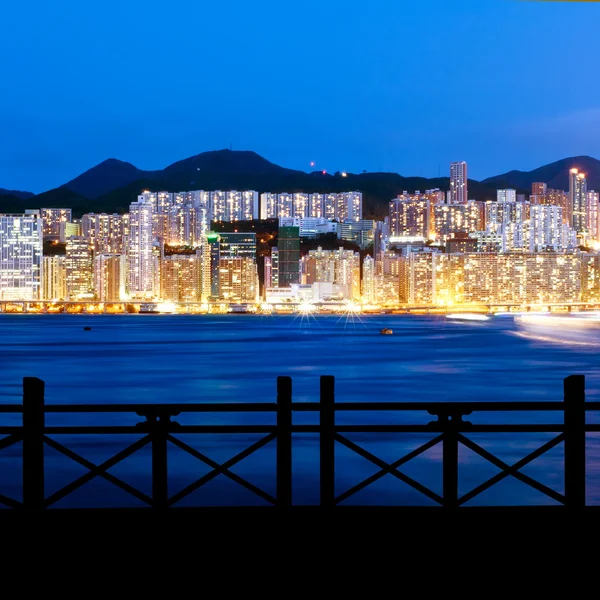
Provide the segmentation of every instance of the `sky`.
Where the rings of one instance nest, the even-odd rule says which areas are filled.
[[[109,157],[128,161],[143,169],[159,169],[188,156],[215,149],[253,150],[281,166],[309,171],[311,162],[326,171],[394,171],[406,176],[446,177],[451,160],[467,160],[471,178],[480,179],[514,169],[529,170],[565,157],[586,154],[600,158],[599,3],[494,0],[225,0],[218,2],[203,0],[25,0],[3,3],[0,12],[0,187],[40,192],[62,184]]]

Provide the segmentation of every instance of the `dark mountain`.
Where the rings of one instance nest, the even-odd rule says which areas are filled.
[[[177,162],[159,171],[143,171],[131,164],[114,159],[106,160],[63,186],[28,199],[27,207],[21,204],[21,208],[59,207],[72,207],[76,217],[85,212],[125,212],[132,201],[145,189],[175,192],[196,189],[214,190],[253,189],[259,192],[335,192],[359,190],[363,193],[365,217],[383,217],[388,213],[388,201],[404,191],[411,192],[439,188],[445,191],[450,187],[448,178],[405,177],[396,173],[324,174],[320,171],[309,173],[285,168],[272,163],[251,151],[220,150],[202,153]],[[516,188],[519,193],[529,193],[533,181],[543,181],[553,188],[568,189],[568,170],[575,166],[588,173],[588,188],[600,190],[600,162],[590,157],[574,157],[553,163],[530,172],[514,171],[478,182],[469,179],[469,197],[478,200],[496,199],[496,189],[504,187]]]
[[[30,192],[25,191],[13,190],[8,190],[0,187],[0,197],[5,196],[11,196],[20,199],[25,199],[34,196],[34,194]]]
[[[499,188],[504,187],[525,189],[530,194],[532,182],[545,182],[549,188],[567,190],[569,189],[569,170],[574,167],[586,173],[588,189],[600,190],[600,160],[587,156],[579,156],[560,160],[528,172],[516,170],[486,179],[480,183],[490,187]]]
[[[219,150],[207,152],[179,161],[167,167],[163,171],[165,178],[178,174],[193,177],[199,172],[205,172],[215,175],[238,175],[249,174],[253,175],[282,174],[304,174],[303,172],[291,170],[274,164],[252,151]]]
[[[143,171],[131,164],[112,158],[106,160],[85,172],[74,179],[68,182],[63,186],[85,198],[94,199],[113,190],[120,188],[134,181],[144,178],[152,178],[156,176],[160,177],[161,172]]]

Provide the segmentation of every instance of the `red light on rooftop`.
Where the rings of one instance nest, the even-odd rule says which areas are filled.
[[[326,174],[326,170],[323,170],[322,173],[324,176]]]

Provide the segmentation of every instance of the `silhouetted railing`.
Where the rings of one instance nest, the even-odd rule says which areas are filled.
[[[334,377],[321,376],[320,402],[292,403],[292,378],[280,376],[277,381],[277,401],[268,403],[170,404],[45,405],[44,382],[36,378],[23,378],[23,405],[0,405],[0,413],[22,413],[22,426],[0,426],[0,450],[23,441],[22,473],[23,497],[22,502],[0,494],[0,504],[17,509],[38,510],[48,508],[95,477],[101,477],[155,509],[163,509],[172,506],[219,475],[223,475],[275,506],[289,508],[292,504],[292,433],[318,433],[320,438],[320,506],[329,508],[334,507],[389,473],[445,508],[457,508],[510,475],[569,508],[585,507],[586,477],[586,432],[600,432],[600,425],[586,424],[586,411],[600,411],[600,402],[585,402],[585,383],[583,375],[572,375],[564,380],[564,402],[335,402]],[[467,437],[471,433],[556,433],[555,437],[511,466]],[[100,464],[95,464],[53,439],[54,434],[104,434],[110,436],[142,433],[143,437]],[[434,433],[435,437],[396,461],[388,463],[346,437],[353,433]],[[263,434],[262,438],[223,463],[218,463],[180,439],[182,434]],[[231,471],[232,467],[272,441],[277,444],[275,497]],[[170,442],[213,469],[174,495],[169,496],[167,446]],[[377,466],[379,471],[339,495],[335,491],[335,469],[336,443],[344,446]],[[402,472],[399,468],[437,444],[442,444],[443,484],[441,496]],[[49,496],[45,494],[44,445],[50,447],[88,469],[87,473]],[[152,491],[150,497],[107,471],[149,444],[152,452]],[[564,495],[521,472],[522,468],[564,441]],[[459,448],[461,444],[499,468],[500,472],[462,496],[458,492]],[[181,413],[269,413],[277,415],[275,423],[266,425],[182,425],[170,419]],[[408,411],[426,413],[438,419],[426,424],[336,425],[336,412],[351,412],[367,413]],[[100,426],[48,426],[45,422],[46,414],[129,413],[146,419],[136,425]],[[539,412],[551,411],[563,415],[562,424],[473,424],[462,419],[474,413],[508,411]],[[315,425],[293,425],[292,414],[297,411],[319,413],[319,423]]]

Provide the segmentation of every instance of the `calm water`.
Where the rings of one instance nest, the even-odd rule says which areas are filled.
[[[309,317],[117,315],[113,316],[41,315],[0,315],[0,403],[20,402],[22,377],[35,376],[45,380],[47,403],[90,403],[274,401],[277,375],[292,376],[295,402],[318,400],[319,375],[335,375],[338,401],[391,400],[429,401],[514,400],[562,400],[562,380],[571,373],[585,373],[588,400],[600,399],[599,335],[589,331],[571,335],[558,331],[522,330],[510,316],[499,316],[485,322],[450,321],[442,317],[411,316]],[[316,437],[306,435],[294,438],[294,501],[313,504],[318,498],[318,461]],[[512,464],[552,437],[550,433],[534,437],[512,434],[470,436],[505,461]],[[429,500],[389,475],[350,500],[354,503],[429,504]],[[433,436],[406,434],[351,437],[384,460],[393,461]],[[57,505],[137,505],[137,500],[97,478]],[[263,503],[221,475],[181,504]],[[508,479],[484,493],[474,504],[515,503],[554,503],[524,484]],[[109,443],[105,438],[56,436],[57,440],[98,464],[136,439],[122,437]],[[274,494],[274,443],[231,469]],[[260,437],[186,436],[186,441],[220,463]],[[340,446],[336,465],[338,494],[378,470],[368,462]],[[169,449],[170,491],[174,493],[210,470],[175,447]],[[403,467],[403,471],[441,494],[440,445]],[[561,492],[563,484],[562,444],[522,471]],[[461,449],[460,492],[465,492],[497,473],[496,469],[466,449]],[[49,448],[47,493],[52,493],[86,471]],[[149,493],[149,453],[144,450],[109,471]],[[0,451],[0,492],[19,499],[18,479],[20,446]],[[595,436],[588,437],[588,503],[600,503],[600,444]],[[404,420],[421,423],[431,420],[423,415],[362,415],[372,423]],[[85,416],[77,423],[135,423],[126,416]],[[176,417],[179,422],[231,423],[235,416]],[[249,415],[245,422],[268,422],[269,417]],[[392,327],[394,336],[380,336],[380,328]],[[512,415],[501,418],[531,420],[533,415]],[[295,422],[313,422],[304,413]],[[559,416],[545,415],[545,422],[558,421]],[[60,423],[55,416],[48,424]],[[481,422],[485,416],[470,419]]]

